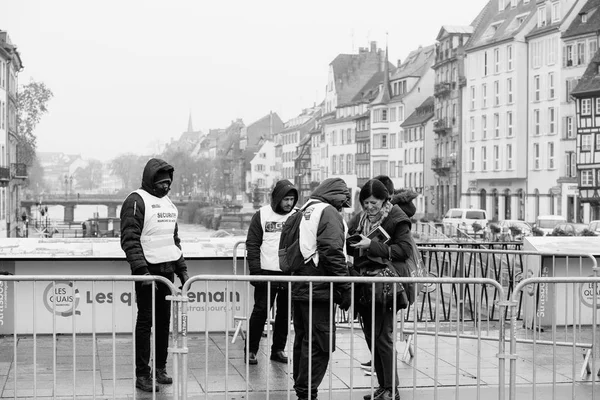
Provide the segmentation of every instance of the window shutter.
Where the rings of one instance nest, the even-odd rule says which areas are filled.
[[[563,67],[566,67],[567,61],[567,52],[566,47],[564,44],[562,50],[563,59],[562,62],[563,63]]]

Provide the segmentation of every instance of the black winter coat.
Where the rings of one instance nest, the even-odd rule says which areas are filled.
[[[349,272],[344,251],[345,239],[345,231],[343,219],[339,211],[348,200],[349,193],[344,181],[339,178],[331,178],[324,181],[312,194],[309,201],[317,200],[332,205],[324,208],[317,230],[317,251],[319,255],[319,265],[315,266],[312,261],[306,264],[302,270],[295,273],[294,276],[348,276]],[[312,301],[330,301],[330,283],[312,283]],[[292,284],[292,300],[309,301],[309,282],[301,282]],[[350,290],[350,283],[340,283],[334,285],[334,302],[340,302],[342,292]]]
[[[122,206],[120,215],[121,223],[121,235],[120,240],[122,249],[125,253],[133,275],[143,275],[147,274],[158,275],[169,275],[175,272],[180,278],[183,273],[187,274],[187,267],[183,255],[178,261],[155,264],[148,263],[144,256],[140,240],[142,229],[144,225],[145,205],[141,196],[136,193],[131,193],[125,200]],[[147,162],[143,172],[142,183],[141,189],[146,191],[151,194],[156,196],[154,189],[154,176],[160,171],[165,171],[169,173],[172,180],[174,168],[169,164],[162,160],[153,158]],[[178,233],[178,227],[176,223],[173,234],[174,242],[177,247],[181,248]]]

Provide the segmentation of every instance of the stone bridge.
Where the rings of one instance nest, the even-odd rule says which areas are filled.
[[[64,206],[64,213],[63,222],[74,222],[74,211],[77,205],[102,205],[107,207],[107,218],[117,218],[117,209],[122,203],[125,198],[108,197],[96,196],[98,197],[81,196],[78,198],[74,196],[64,197],[49,196],[42,199],[42,204],[48,206],[55,205]],[[23,199],[21,202],[21,207],[25,208],[28,215],[31,215],[31,211],[37,207],[41,200],[31,199]],[[188,204],[188,200],[182,200],[172,199],[173,202],[181,214],[183,208]]]

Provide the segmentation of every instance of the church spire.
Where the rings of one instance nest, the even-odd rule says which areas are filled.
[[[377,96],[375,100],[371,103],[372,105],[383,104],[387,104],[391,99],[391,94],[389,74],[388,50],[387,39],[386,41],[385,60],[384,62],[383,75],[384,73],[382,87]]]
[[[187,132],[193,132],[192,118],[191,114],[191,110],[190,109],[189,116]]]

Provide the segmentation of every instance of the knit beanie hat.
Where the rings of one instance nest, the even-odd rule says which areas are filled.
[[[387,200],[390,196],[385,185],[380,181],[375,179],[371,179],[365,183],[360,192],[359,196],[359,200],[361,204],[369,197],[372,196],[379,200]]]
[[[165,170],[158,170],[154,177],[154,183],[156,183],[162,181],[167,180],[171,181],[171,176],[169,172]]]

